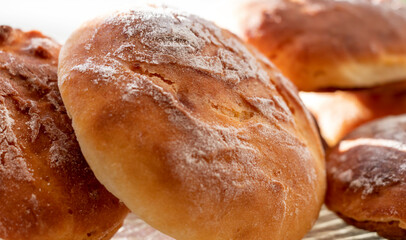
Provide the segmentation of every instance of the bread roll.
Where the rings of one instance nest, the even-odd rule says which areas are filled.
[[[339,90],[327,92],[301,92],[300,96],[306,106],[314,116],[319,125],[323,137],[331,148],[335,145],[346,135],[357,127],[367,122],[383,117],[393,115],[398,115],[406,113],[406,81],[368,89],[352,90]]]
[[[305,0],[301,1],[293,0],[255,0],[247,1],[241,6],[235,15],[242,36],[262,52],[290,79],[298,86],[299,90],[311,91],[329,88],[361,88],[381,85],[406,80],[406,10],[400,1],[391,1],[353,0],[349,1],[331,0]]]
[[[61,51],[59,69],[59,87],[83,152],[97,178],[135,213],[158,230],[177,239],[301,239],[316,220],[324,198],[325,180],[323,151],[313,121],[298,98],[296,90],[268,61],[242,43],[236,36],[198,17],[166,8],[147,7],[98,18],[85,24],[72,34]]]
[[[128,211],[126,207],[97,181],[82,155],[58,91],[57,82],[57,63],[60,45],[37,31],[25,32],[6,26],[0,26],[0,239],[11,240],[62,240],[107,239],[112,236],[121,225]]]
[[[390,117],[382,119],[363,125],[348,135],[334,148],[327,154],[327,163],[328,189],[326,199],[326,205],[332,210],[336,212],[349,223],[367,230],[376,231],[384,237],[391,239],[406,239],[406,121],[406,114],[396,117]]]

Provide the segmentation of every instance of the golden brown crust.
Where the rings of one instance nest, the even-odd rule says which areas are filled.
[[[282,0],[278,1],[268,0],[254,0],[242,5],[236,16],[239,20],[241,35],[274,62],[281,71],[298,86],[299,90],[310,91],[326,88],[351,88],[370,87],[406,79],[406,11],[399,1],[391,0],[379,2],[366,0],[339,1],[335,0]]]
[[[327,172],[328,188],[326,198],[326,205],[332,210],[345,217],[348,222],[363,228],[374,231],[386,237],[396,239],[406,239],[406,233],[406,191],[406,115],[401,115],[397,117],[389,117],[363,125],[348,135],[333,148],[327,155]]]
[[[166,9],[146,9],[113,14],[85,24],[71,36],[61,52],[59,71],[59,83],[63,99],[72,118],[74,127],[85,156],[99,180],[134,212],[155,228],[177,239],[270,239],[301,239],[316,220],[323,198],[324,186],[323,152],[313,123],[297,96],[295,88],[264,60],[233,35],[197,17]]]
[[[324,92],[301,92],[300,96],[306,106],[314,116],[320,128],[321,134],[329,146],[333,146],[347,134],[359,126],[367,122],[380,118],[392,115],[398,115],[406,113],[406,81],[368,89]]]
[[[5,26],[0,26],[0,200],[0,239],[53,239],[105,239],[116,231],[129,210],[104,188],[96,179],[84,159],[72,129],[71,124],[61,100],[57,86],[57,63],[60,45],[36,31],[24,32]]]

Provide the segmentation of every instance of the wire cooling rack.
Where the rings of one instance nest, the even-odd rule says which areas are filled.
[[[333,213],[323,206],[318,219],[314,227],[302,240],[375,240],[384,239],[374,233],[361,230],[347,224]],[[175,240],[155,230],[133,214],[130,214],[127,218],[123,226],[114,237],[113,240]]]

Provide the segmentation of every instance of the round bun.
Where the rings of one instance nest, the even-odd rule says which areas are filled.
[[[58,91],[57,82],[57,63],[60,45],[36,31],[24,32],[5,26],[0,26],[0,239],[60,240],[109,239],[120,226],[128,211],[126,207],[97,181],[82,155]]]
[[[377,232],[384,237],[391,239],[406,239],[406,121],[406,114],[395,117],[390,117],[374,121],[360,127],[352,132],[341,141],[327,154],[327,171],[328,187],[326,199],[326,205],[341,216],[349,223],[361,228]]]
[[[346,135],[357,127],[372,120],[392,115],[398,115],[406,113],[406,82],[400,82],[398,83],[390,84],[383,86],[368,89],[324,92],[301,92],[300,96],[305,105],[314,116],[320,128],[321,135],[325,139],[329,146],[333,146]]]
[[[255,0],[243,4],[239,7],[236,16],[239,20],[239,30],[244,38],[259,49],[263,53],[291,80],[298,86],[299,90],[310,91],[328,88],[360,88],[381,85],[406,79],[406,11],[399,1],[389,1],[354,0],[349,1],[333,0],[283,0],[279,1],[269,0]]]
[[[298,98],[295,88],[265,59],[248,48],[237,37],[198,17],[165,8],[144,7],[133,11],[117,13],[91,21],[75,31],[61,50],[59,69],[59,84],[63,100],[73,120],[73,125],[83,152],[97,178],[135,213],[155,228],[177,239],[269,239],[300,239],[311,227],[318,215],[323,199],[325,188],[324,160],[320,140],[311,117]]]

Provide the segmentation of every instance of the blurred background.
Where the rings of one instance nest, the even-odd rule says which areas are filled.
[[[7,25],[27,31],[30,30],[39,30],[44,34],[53,38],[62,44],[66,40],[70,33],[78,27],[82,23],[97,16],[111,11],[123,9],[129,9],[145,3],[158,4],[170,6],[205,17],[206,19],[213,20],[220,17],[226,20],[231,11],[225,11],[225,9],[231,9],[226,5],[234,0],[137,0],[116,0],[112,1],[94,0],[35,0],[14,0],[10,1],[2,1],[0,9],[0,24]]]

